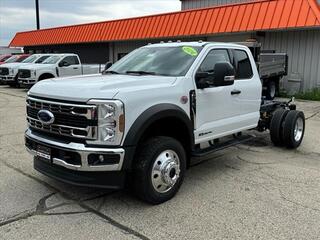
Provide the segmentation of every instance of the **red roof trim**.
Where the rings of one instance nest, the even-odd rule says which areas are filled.
[[[38,30],[17,33],[11,42],[9,46],[25,46],[78,43],[91,42],[101,42],[146,39],[193,36],[211,34],[234,32],[259,31],[273,29],[287,29],[299,27],[309,28],[311,27],[320,26],[320,7],[315,0],[258,0],[258,1],[226,5],[168,13],[109,21],[60,27]]]

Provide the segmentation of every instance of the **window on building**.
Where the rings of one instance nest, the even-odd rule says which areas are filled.
[[[118,58],[117,59],[119,60],[128,54],[129,53],[118,53],[118,57],[117,55]]]
[[[249,58],[246,52],[242,50],[236,50],[234,51],[236,70],[236,79],[248,79],[252,77],[253,75],[251,63]]]

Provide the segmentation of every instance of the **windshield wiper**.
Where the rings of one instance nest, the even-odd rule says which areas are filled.
[[[157,73],[153,72],[141,71],[126,71],[127,74],[132,74],[147,75],[154,75]]]
[[[105,74],[119,74],[119,72],[111,70],[107,71],[102,72]]]

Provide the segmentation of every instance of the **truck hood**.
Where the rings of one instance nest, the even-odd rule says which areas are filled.
[[[31,67],[35,65],[34,63],[22,63],[12,66],[8,67],[9,69],[13,69],[17,71],[19,69],[25,69],[29,67],[29,66]],[[36,65],[38,65],[37,63]]]
[[[63,78],[59,78],[40,81],[31,88],[28,94],[32,96],[36,96],[55,99],[73,101],[86,102],[91,99],[112,99],[121,91],[129,92],[144,89],[150,89],[150,90],[161,87],[169,87],[176,81],[176,77],[153,76],[117,75],[108,75],[96,74],[94,75],[88,75],[77,77]]]
[[[21,66],[28,65],[31,63],[24,63],[18,62],[20,63],[5,63],[0,66],[2,67],[6,67],[12,69],[19,68]]]
[[[32,64],[23,65],[23,68],[21,65],[20,67],[26,70],[36,70],[47,69],[54,68],[55,66],[55,64],[34,64],[36,63]]]

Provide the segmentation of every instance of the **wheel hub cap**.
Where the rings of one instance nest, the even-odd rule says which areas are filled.
[[[170,190],[176,183],[179,177],[180,171],[180,162],[177,153],[171,150],[167,150],[163,152],[157,157],[157,158],[153,166],[151,175],[152,183],[153,186],[156,191],[160,193],[164,193]]]
[[[303,134],[303,130],[304,126],[302,118],[298,118],[295,124],[294,135],[295,141],[298,142],[301,140]]]

